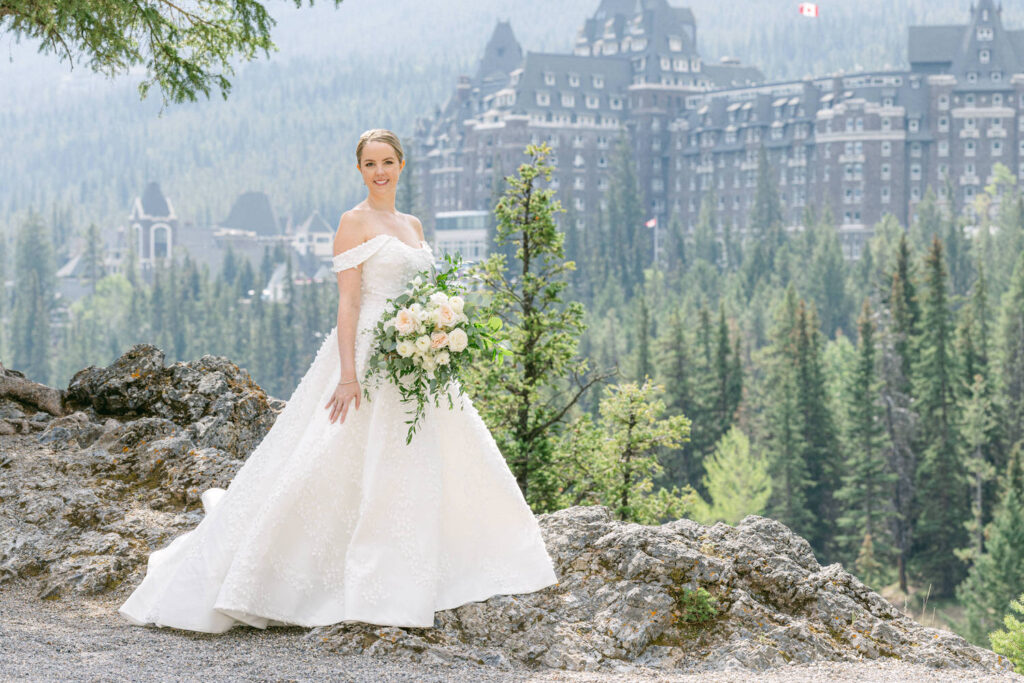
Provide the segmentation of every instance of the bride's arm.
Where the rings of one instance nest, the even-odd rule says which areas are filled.
[[[336,272],[339,296],[337,316],[337,337],[341,371],[340,382],[347,382],[356,378],[355,357],[355,336],[360,307],[361,275],[362,264]],[[334,240],[333,254],[339,254],[360,245],[364,240],[363,225],[347,211],[341,218]]]

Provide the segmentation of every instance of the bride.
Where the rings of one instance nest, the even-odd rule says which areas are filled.
[[[339,296],[337,322],[274,424],[225,489],[211,488],[202,493],[204,516],[200,524],[149,555],[145,578],[118,610],[129,622],[220,634],[239,623],[261,628],[278,625],[317,626],[345,622],[432,628],[435,612],[497,595],[533,592],[558,582],[537,523],[494,440],[468,396],[452,391],[454,410],[442,396],[439,407],[430,402],[411,443],[405,444],[407,412],[397,387],[383,381],[361,405],[361,386],[372,350],[372,328],[384,310],[386,299],[397,296],[417,271],[430,267],[434,259],[418,218],[395,211],[396,187],[405,164],[402,146],[393,132],[376,128],[362,134],[356,148],[357,164],[369,193],[366,199],[342,216],[334,242],[333,270],[337,273]]]

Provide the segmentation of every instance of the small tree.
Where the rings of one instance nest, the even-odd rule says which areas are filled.
[[[658,396],[664,388],[646,380],[641,387],[633,382],[606,387],[600,403],[598,424],[595,424],[587,413],[572,424],[561,444],[556,463],[563,486],[559,492],[560,507],[583,504],[601,504],[612,508],[619,520],[651,524],[687,516],[698,499],[690,486],[652,491],[653,483],[663,472],[657,453],[662,449],[678,447],[689,436],[690,420],[682,415],[661,418],[666,406]]]
[[[734,424],[720,439],[712,456],[704,461],[705,472],[704,485],[710,498],[710,503],[698,503],[698,519],[704,523],[723,522],[734,525],[750,514],[761,515],[765,510],[771,495],[771,480],[766,459],[751,454],[748,436]]]
[[[1004,624],[1007,630],[1000,630],[990,634],[993,651],[1006,657],[1011,660],[1017,672],[1024,671],[1024,621],[1008,613],[1004,618]],[[1019,598],[1011,603],[1011,608],[1024,618],[1024,593]]]
[[[511,362],[480,364],[466,382],[487,398],[480,411],[508,462],[527,501],[537,511],[554,510],[558,484],[550,468],[554,444],[568,412],[590,385],[609,376],[598,372],[586,380],[587,361],[576,357],[578,339],[585,326],[583,305],[575,301],[563,306],[561,292],[567,285],[567,274],[575,268],[574,262],[564,260],[564,234],[558,230],[553,215],[562,210],[559,202],[553,199],[554,190],[537,188],[538,177],[550,181],[552,167],[544,162],[551,149],[544,143],[524,149],[532,160],[519,166],[518,175],[506,177],[507,189],[495,208],[497,242],[500,247],[509,241],[515,248],[515,271],[506,268],[506,255],[499,250],[469,269],[468,275],[482,283],[481,315],[485,319],[496,315],[505,325],[497,335],[510,354]],[[565,388],[564,377],[571,375],[573,387]]]

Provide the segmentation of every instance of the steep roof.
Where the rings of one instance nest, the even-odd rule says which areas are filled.
[[[143,212],[148,216],[159,217],[166,217],[170,216],[170,210],[169,205],[157,182],[151,182],[146,185],[141,198]]]
[[[275,235],[279,233],[277,221],[270,203],[269,197],[263,192],[257,191],[252,191],[241,194],[236,200],[227,218],[220,224],[224,227],[253,231],[263,235]]]

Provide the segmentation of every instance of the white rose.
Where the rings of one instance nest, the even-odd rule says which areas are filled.
[[[438,326],[452,328],[456,323],[457,314],[449,304],[445,303],[439,305],[437,309],[437,322]]]
[[[454,352],[459,352],[465,349],[468,343],[468,337],[465,331],[460,328],[453,328],[448,334],[448,347]]]
[[[396,350],[401,357],[406,358],[414,354],[416,350],[415,345],[409,341],[401,341],[396,345]]]
[[[430,303],[437,305],[448,302],[448,296],[443,292],[436,292],[431,294],[429,298]]]
[[[412,280],[413,284],[417,286],[421,285],[423,281],[421,277],[422,276],[417,276]]]
[[[423,358],[422,366],[425,371],[432,373],[436,368],[436,362],[434,358],[428,355]]]
[[[416,333],[421,335],[426,333],[426,325],[422,323],[420,323],[416,328]]]
[[[448,365],[450,358],[449,353],[443,350],[438,352],[435,358],[436,363],[439,365]]]
[[[425,335],[420,335],[415,341],[415,346],[421,353],[425,353],[431,346],[431,341],[430,337]]]
[[[449,298],[449,304],[452,308],[457,314],[462,314],[464,305],[464,301],[462,297],[457,295]]]
[[[417,322],[412,311],[408,308],[404,308],[399,310],[394,319],[395,323],[395,327],[399,334],[406,335],[411,334],[416,328]]]
[[[421,314],[423,310],[423,306],[418,302],[414,302],[408,307],[412,312],[417,315],[417,317]]]

